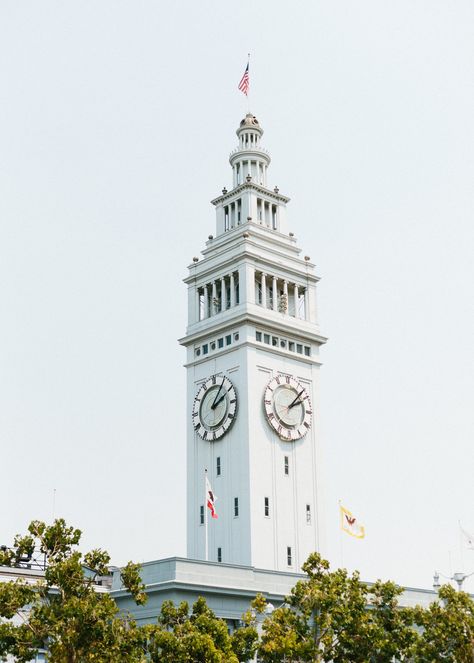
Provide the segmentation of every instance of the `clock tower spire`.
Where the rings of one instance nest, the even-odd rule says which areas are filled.
[[[290,199],[266,183],[271,158],[261,144],[263,129],[255,116],[248,113],[237,128],[238,146],[230,155],[233,186],[212,201],[216,211],[216,236],[210,236],[200,261],[196,259],[188,268],[188,325],[185,337],[179,340],[187,349],[187,523],[188,557],[198,559],[205,558],[205,470],[217,498],[216,509],[220,517],[209,525],[209,560],[286,571],[298,571],[309,553],[320,548],[318,433],[319,423],[319,347],[327,340],[319,331],[316,304],[317,277],[308,255],[302,258],[293,233],[286,229],[286,206]]]

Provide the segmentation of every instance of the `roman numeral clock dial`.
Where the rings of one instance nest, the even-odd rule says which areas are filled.
[[[237,404],[237,395],[233,384],[227,377],[220,375],[213,375],[204,382],[199,389],[194,399],[192,414],[192,421],[194,429],[203,440],[214,441],[223,436],[230,428],[236,416]]]
[[[287,375],[276,375],[268,384],[264,393],[264,408],[267,419],[270,425],[277,433],[282,440],[291,441],[304,437],[311,426],[312,416],[312,408],[308,392],[294,377]]]

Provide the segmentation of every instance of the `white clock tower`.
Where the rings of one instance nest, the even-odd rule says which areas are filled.
[[[187,348],[187,543],[189,559],[206,559],[205,470],[216,497],[217,519],[210,519],[208,530],[208,560],[282,571],[298,571],[310,552],[320,548],[318,433],[319,423],[319,348],[327,339],[319,333],[316,303],[317,276],[308,257],[301,257],[294,235],[287,228],[286,209],[288,198],[266,184],[270,156],[261,145],[262,129],[254,115],[247,114],[237,130],[238,146],[230,155],[233,185],[212,201],[217,211],[216,235],[209,238],[201,260],[195,259],[185,280],[188,286],[188,324],[186,336],[179,341]]]

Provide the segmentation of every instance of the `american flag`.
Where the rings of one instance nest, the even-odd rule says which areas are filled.
[[[247,96],[248,96],[249,83],[249,63],[247,63],[247,65],[243,75],[239,83],[238,88],[241,91]]]

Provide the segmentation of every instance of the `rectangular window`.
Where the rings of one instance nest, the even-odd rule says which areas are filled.
[[[208,344],[204,344],[202,347],[202,350],[203,354],[207,354],[208,352]]]
[[[288,566],[292,566],[292,551],[291,547],[288,546],[287,549],[287,564]]]
[[[231,335],[227,335],[225,338],[226,342],[226,345],[230,345],[232,341],[232,337]]]
[[[293,352],[295,351],[295,343],[291,341],[289,341],[288,346],[289,350]]]
[[[204,509],[204,505],[200,505],[200,525],[204,525],[204,516],[205,514]]]
[[[296,348],[297,353],[301,354],[303,353],[303,349],[301,344],[298,344],[297,343]]]
[[[256,340],[260,342],[262,341],[262,333],[260,331],[256,331]]]
[[[223,348],[224,344],[224,340],[223,338],[219,338],[217,342],[218,342],[218,348]]]
[[[264,500],[264,513],[265,517],[269,517],[270,513],[269,504],[269,497],[265,497]]]
[[[311,348],[307,346],[304,346],[304,353],[306,356],[310,356],[311,354]]]
[[[270,344],[270,335],[268,334],[264,334],[264,343],[269,344]]]
[[[234,517],[238,517],[239,515],[239,502],[238,497],[235,497],[234,500]]]
[[[222,562],[222,549],[223,548],[219,547],[217,549],[217,562],[220,563]]]
[[[284,474],[288,476],[289,474],[289,458],[288,456],[284,456]]]
[[[306,504],[306,522],[309,524],[311,524],[311,506],[310,504]]]
[[[219,476],[221,475],[221,459],[222,458],[218,457],[216,459],[216,475]]]

